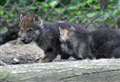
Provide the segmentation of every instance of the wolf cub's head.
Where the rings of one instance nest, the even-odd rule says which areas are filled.
[[[69,28],[71,29],[67,28],[63,27],[65,28],[61,27],[59,27],[60,35],[60,41],[65,42],[69,40],[70,40],[70,39],[74,32],[74,29]]]
[[[19,22],[20,30],[19,32],[20,40],[25,43],[29,43],[35,39],[39,33],[39,27],[41,26],[37,25],[42,22],[38,19],[40,18],[34,14],[30,15],[22,14],[20,16],[20,24]]]

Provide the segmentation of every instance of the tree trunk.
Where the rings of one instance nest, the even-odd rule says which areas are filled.
[[[61,62],[43,63],[32,64],[22,65],[12,65],[8,66],[0,67],[0,82],[119,82],[120,80],[120,59],[103,59],[99,60],[89,60],[77,61]]]

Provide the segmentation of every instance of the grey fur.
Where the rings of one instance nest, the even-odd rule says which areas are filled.
[[[70,29],[67,29],[69,32],[68,36],[69,38],[63,40],[63,35],[60,35],[60,39],[62,43],[62,46],[61,46],[63,50],[67,53],[68,53],[76,59],[83,59],[90,58],[88,59],[98,58],[96,59],[101,58],[110,58],[114,57],[116,58],[120,58],[120,50],[119,52],[120,46],[120,35],[119,31],[111,29],[103,29],[90,32],[80,32],[74,31]],[[65,28],[60,28],[60,32],[64,32]],[[68,47],[71,46],[70,48]],[[63,46],[64,44],[64,48]]]

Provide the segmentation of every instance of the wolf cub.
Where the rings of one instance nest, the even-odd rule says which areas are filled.
[[[90,59],[97,58],[95,59],[104,58],[110,58],[114,57],[116,58],[120,58],[120,50],[119,52],[120,46],[120,32],[116,30],[110,29],[103,29],[90,32],[79,32],[75,30],[73,29],[75,28],[65,28],[59,27],[60,33],[60,40],[62,44],[61,45],[61,46],[63,50],[64,51],[69,54],[73,57],[78,60],[80,59],[84,59],[88,58]]]

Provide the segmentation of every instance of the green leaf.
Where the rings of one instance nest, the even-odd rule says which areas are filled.
[[[0,9],[0,16],[3,16],[4,15],[4,11]]]
[[[93,13],[89,13],[88,12],[87,17],[93,17],[97,14],[94,12]]]
[[[53,1],[48,4],[53,8],[58,4],[58,1]]]

